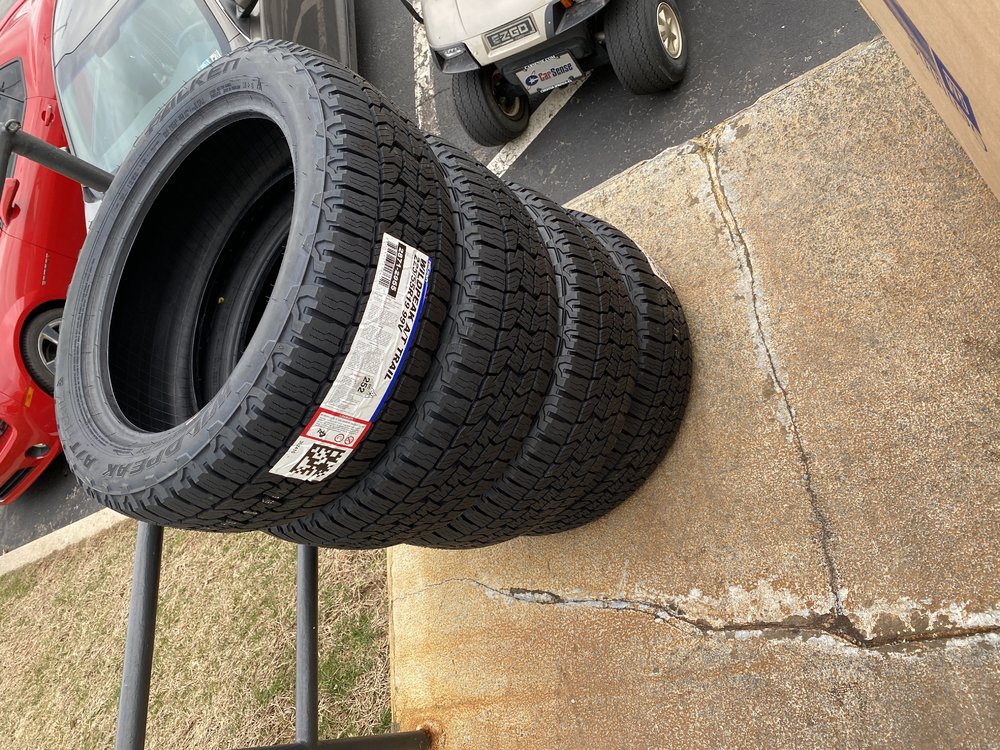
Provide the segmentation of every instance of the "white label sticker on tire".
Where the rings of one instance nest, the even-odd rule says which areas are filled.
[[[432,262],[427,255],[391,236],[384,235],[380,254],[376,279],[351,348],[334,382],[305,429],[270,472],[281,476],[309,481],[322,481],[335,474],[361,443],[387,399],[407,357],[427,293]]]

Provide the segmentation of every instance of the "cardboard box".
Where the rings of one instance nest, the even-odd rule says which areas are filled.
[[[995,194],[1000,196],[1000,0],[860,0],[861,4],[886,36],[973,161]]]

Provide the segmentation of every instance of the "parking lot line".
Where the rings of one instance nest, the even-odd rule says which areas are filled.
[[[422,26],[413,20],[413,54],[415,106],[418,125],[426,131],[439,134],[440,130],[434,96],[431,64],[432,66],[431,54],[426,34]],[[416,0],[413,4],[418,13],[422,11],[420,0]]]

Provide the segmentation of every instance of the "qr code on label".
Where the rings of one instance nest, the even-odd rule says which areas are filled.
[[[346,450],[333,446],[314,444],[306,452],[300,460],[296,463],[291,472],[295,477],[307,480],[320,480],[325,478],[335,471],[339,464],[348,454]]]

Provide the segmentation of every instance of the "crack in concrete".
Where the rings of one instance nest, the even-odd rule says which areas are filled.
[[[510,602],[637,613],[653,617],[656,621],[672,625],[685,634],[694,636],[719,635],[738,638],[742,635],[759,634],[770,640],[800,639],[804,636],[824,636],[832,638],[844,646],[873,651],[887,651],[930,642],[952,641],[985,636],[1000,636],[1000,625],[964,626],[866,637],[846,617],[841,618],[833,611],[790,615],[779,620],[749,620],[738,622],[715,622],[688,614],[677,600],[655,601],[618,597],[584,596],[571,597],[546,590],[514,587],[498,588],[469,577],[450,577],[393,597],[392,605],[431,590],[454,584],[464,584]]]
[[[821,505],[813,481],[810,461],[804,445],[794,409],[789,398],[787,387],[782,379],[761,314],[762,300],[749,246],[743,235],[724,189],[718,164],[719,139],[723,129],[715,128],[700,139],[695,139],[698,154],[706,166],[712,192],[741,266],[741,270],[747,279],[755,328],[754,334],[759,341],[765,355],[773,388],[780,399],[787,419],[782,421],[796,449],[802,469],[802,481],[809,500],[812,514],[819,528],[819,542],[828,573],[833,602],[831,613],[838,631],[849,635],[857,643],[865,641],[863,635],[847,616],[843,603],[839,573],[832,551],[833,534],[827,514]]]
[[[391,602],[396,603],[423,593],[430,590],[454,583],[467,583],[475,586],[478,582],[472,579],[464,577],[450,577],[427,585],[413,591],[392,596]]]
[[[794,615],[782,620],[714,624],[704,619],[689,616],[675,603],[664,603],[618,598],[580,597],[567,597],[550,591],[519,588],[499,589],[471,579],[464,579],[472,586],[513,602],[555,606],[587,608],[640,613],[651,616],[657,621],[685,625],[690,633],[701,635],[737,635],[741,633],[761,633],[771,639],[796,639],[806,635],[829,636],[846,645],[865,650],[884,651],[907,645],[937,641],[947,641],[991,635],[1000,635],[1000,626],[971,627],[907,633],[890,636],[866,638],[848,620],[847,624],[833,612],[824,614],[814,613],[807,616]]]

